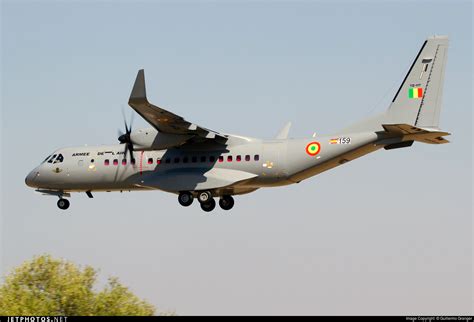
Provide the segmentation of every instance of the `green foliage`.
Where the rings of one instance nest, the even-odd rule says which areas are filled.
[[[5,279],[4,283],[0,287],[0,316],[27,316],[31,315],[38,316],[78,316],[95,315],[104,316],[121,315],[128,316],[132,315],[149,316],[155,314],[155,308],[150,304],[138,298],[119,282],[117,278],[110,278],[104,289],[97,292],[93,290],[97,277],[97,271],[88,265],[82,269],[71,262],[54,259],[48,255],[44,255],[25,262],[13,270]]]

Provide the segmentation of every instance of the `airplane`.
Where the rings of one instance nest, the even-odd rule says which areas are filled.
[[[388,109],[384,112],[358,122],[331,135],[296,139],[288,138],[291,123],[286,124],[274,139],[266,140],[217,132],[188,121],[183,118],[149,102],[146,93],[144,71],[139,69],[128,103],[132,109],[147,121],[152,127],[132,131],[124,116],[125,130],[118,138],[120,144],[104,146],[82,146],[57,149],[28,174],[25,183],[40,193],[59,197],[57,205],[60,209],[68,209],[70,204],[67,198],[74,192],[85,192],[89,198],[93,198],[92,193],[104,191],[160,190],[178,195],[178,203],[185,207],[190,206],[196,198],[204,212],[211,212],[216,206],[215,197],[224,211],[234,207],[234,196],[251,193],[261,188],[284,186],[294,184],[383,148],[387,150],[411,147],[415,141],[430,144],[442,144],[450,142],[443,137],[451,134],[440,130],[439,125],[448,42],[448,36],[433,36],[425,40],[395,95]]]

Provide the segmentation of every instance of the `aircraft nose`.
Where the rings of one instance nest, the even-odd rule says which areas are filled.
[[[37,169],[35,169],[29,173],[25,179],[25,184],[30,187],[36,187],[35,183],[34,185],[37,175],[38,177],[39,171],[38,173]]]

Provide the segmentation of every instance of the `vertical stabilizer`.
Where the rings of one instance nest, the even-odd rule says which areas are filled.
[[[337,133],[376,131],[383,130],[382,124],[408,124],[423,128],[439,128],[439,120],[442,103],[442,97],[445,69],[447,58],[448,40],[448,36],[434,36],[427,39],[423,44],[404,79],[397,91],[387,111],[383,113],[361,121]]]
[[[447,36],[435,36],[427,39],[424,43],[416,58],[399,88],[387,112],[385,123],[401,123],[410,124],[422,127],[432,127],[437,128],[439,125],[439,118],[442,101],[442,94],[446,61],[447,56],[448,40]]]

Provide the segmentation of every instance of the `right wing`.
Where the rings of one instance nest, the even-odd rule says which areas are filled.
[[[131,107],[141,116],[156,129],[160,132],[169,134],[190,135],[197,139],[215,141],[219,143],[225,143],[227,140],[227,136],[214,131],[210,130],[187,121],[184,118],[152,104],[148,102],[146,95],[145,81],[143,69],[139,70],[128,102]]]

